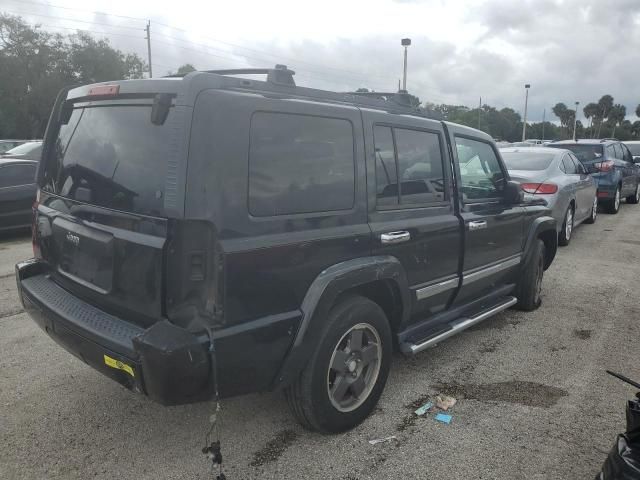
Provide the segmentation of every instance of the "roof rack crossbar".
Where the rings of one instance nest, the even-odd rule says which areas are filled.
[[[415,108],[416,106],[411,103],[411,95],[405,90],[400,90],[396,92],[345,92],[350,95],[355,95],[367,97],[372,98],[377,98],[386,101],[391,101],[399,105],[406,107]]]
[[[209,73],[223,75],[247,75],[260,74],[267,75],[267,81],[274,84],[290,86],[296,86],[293,76],[295,72],[288,69],[286,65],[277,64],[274,68],[252,68],[232,69],[208,70],[202,71],[205,73]]]

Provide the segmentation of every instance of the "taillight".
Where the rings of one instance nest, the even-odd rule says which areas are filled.
[[[521,186],[523,191],[530,194],[555,194],[558,190],[558,185],[551,183],[522,183]]]
[[[32,246],[34,258],[42,259],[40,247],[38,243],[37,234],[37,213],[40,200],[40,189],[37,189],[36,198],[32,206]]]
[[[613,169],[614,165],[614,161],[610,160],[602,162],[598,162],[593,165],[601,172],[607,172]]]

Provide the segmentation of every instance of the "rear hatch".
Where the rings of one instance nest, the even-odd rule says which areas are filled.
[[[164,315],[163,295],[164,287],[163,269],[164,255],[170,224],[165,207],[165,199],[169,153],[179,131],[171,121],[152,122],[154,94],[138,97],[130,95],[68,101],[49,125],[42,162],[38,174],[40,193],[34,232],[34,251],[50,265],[53,279],[67,290],[106,311],[145,326],[152,324]],[[166,106],[170,118],[174,109]]]
[[[564,149],[569,150],[574,153],[581,163],[586,167],[594,165],[598,168],[600,168],[601,163],[606,161],[604,154],[604,149],[602,144],[577,144],[551,144],[547,147]],[[596,180],[600,177],[608,175],[610,170],[605,170],[603,171],[597,171],[591,174]]]

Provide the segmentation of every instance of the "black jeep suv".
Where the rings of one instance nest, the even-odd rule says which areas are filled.
[[[480,131],[426,118],[406,104],[406,94],[367,96],[328,92],[295,86],[292,72],[280,66],[269,70],[194,72],[180,78],[122,81],[79,87],[59,94],[47,129],[44,150],[37,174],[39,191],[33,226],[34,258],[15,266],[19,292],[26,310],[55,341],[90,365],[129,388],[169,405],[209,399],[217,386],[221,397],[282,388],[296,417],[308,428],[335,433],[355,426],[372,411],[384,388],[394,348],[412,355],[513,305],[529,311],[539,306],[543,271],[552,263],[557,247],[555,223],[544,206],[523,206],[519,184],[512,182],[491,138]],[[266,82],[236,76],[246,74],[267,73]]]

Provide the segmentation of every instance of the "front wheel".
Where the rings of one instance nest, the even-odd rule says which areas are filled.
[[[390,367],[392,348],[391,330],[385,314],[377,304],[362,296],[349,296],[332,308],[323,330],[319,337],[309,362],[297,380],[284,391],[292,413],[305,428],[326,433],[337,433],[351,429],[363,421],[375,407],[384,388]]]
[[[537,309],[541,304],[541,291],[544,272],[545,254],[545,246],[543,240],[537,239],[532,246],[533,251],[523,267],[519,282],[516,288],[516,293],[518,301],[515,307],[521,310],[530,311]]]
[[[615,193],[614,198],[608,201],[607,206],[607,212],[611,214],[617,214],[619,211],[621,199],[621,194],[620,187],[619,185],[616,189]]]
[[[562,229],[558,237],[558,244],[562,246],[568,246],[570,242],[574,225],[574,217],[573,206],[570,204],[566,212],[564,221],[562,227]]]
[[[627,197],[626,198],[627,203],[632,204],[638,204],[640,201],[640,184],[639,182],[636,186],[635,192],[634,194]]]
[[[591,211],[589,216],[585,221],[585,223],[591,224],[595,223],[597,216],[598,204],[598,200],[597,193],[596,195],[593,202]]]

